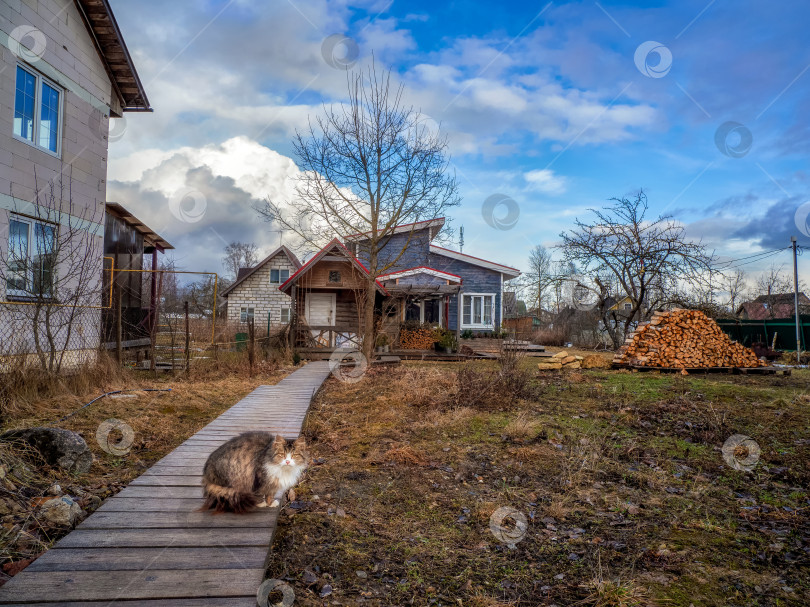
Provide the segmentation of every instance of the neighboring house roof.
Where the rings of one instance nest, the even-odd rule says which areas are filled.
[[[239,268],[237,278],[234,283],[221,292],[221,296],[225,297],[238,286],[278,255],[283,253],[297,270],[301,268],[301,264],[296,255],[285,246],[283,244],[261,261],[255,266],[251,268]],[[242,270],[248,270],[245,272]]]
[[[354,256],[336,237],[304,264],[279,287],[282,292],[286,292],[298,279],[314,267],[315,264],[329,252],[335,249],[360,272],[366,275],[370,275],[368,269],[358,260]],[[379,280],[375,280],[377,287],[383,294],[387,295],[388,293]]]
[[[106,212],[120,219],[142,235],[149,246],[154,246],[162,252],[169,249],[174,249],[174,247],[135,216],[119,203],[111,202],[107,202],[105,206]]]
[[[794,300],[794,293],[778,293],[780,294],[761,295],[749,302],[745,302],[740,305],[736,311],[736,315],[743,315],[749,319],[756,320],[763,320],[771,318],[784,318],[793,316],[795,311]],[[810,299],[802,291],[798,295],[800,309],[810,306]]]
[[[395,226],[392,230],[386,232],[386,236],[413,231],[421,230],[434,227],[438,228],[432,236],[435,236],[445,224],[445,217],[432,219]],[[346,241],[357,241],[364,240],[364,237],[372,232],[369,231],[350,235],[346,237]]]
[[[440,247],[430,244],[430,252],[447,257],[496,271],[514,278],[520,276],[521,272],[515,268],[507,266],[465,254]]]
[[[383,280],[392,280],[420,274],[426,274],[454,282],[462,282],[462,278],[457,275],[425,266],[416,267],[389,273],[378,276],[378,279]]]
[[[122,111],[152,111],[147,97],[111,8],[108,0],[75,0],[75,4],[79,11],[96,49],[104,64],[116,95],[120,102]]]

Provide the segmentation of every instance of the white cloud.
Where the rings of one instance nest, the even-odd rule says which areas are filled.
[[[562,176],[555,175],[553,171],[549,169],[539,169],[530,171],[524,174],[524,179],[528,185],[528,189],[532,191],[552,195],[558,195],[565,192],[567,188],[567,179]]]

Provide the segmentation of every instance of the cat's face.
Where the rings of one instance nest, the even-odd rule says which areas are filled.
[[[278,434],[273,443],[273,450],[271,461],[272,464],[280,466],[306,466],[309,462],[309,455],[305,439],[300,437],[290,445]]]

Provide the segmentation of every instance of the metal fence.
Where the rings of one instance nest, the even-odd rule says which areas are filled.
[[[722,330],[732,339],[748,347],[755,343],[763,343],[778,350],[797,351],[795,317],[788,318],[757,320],[723,319],[716,321]],[[799,315],[800,327],[801,349],[806,350],[810,335],[810,315]]]

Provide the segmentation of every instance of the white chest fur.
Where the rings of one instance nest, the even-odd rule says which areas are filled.
[[[282,464],[265,464],[265,470],[269,477],[277,479],[278,489],[282,493],[293,487],[297,484],[305,467],[297,464],[288,465]]]

